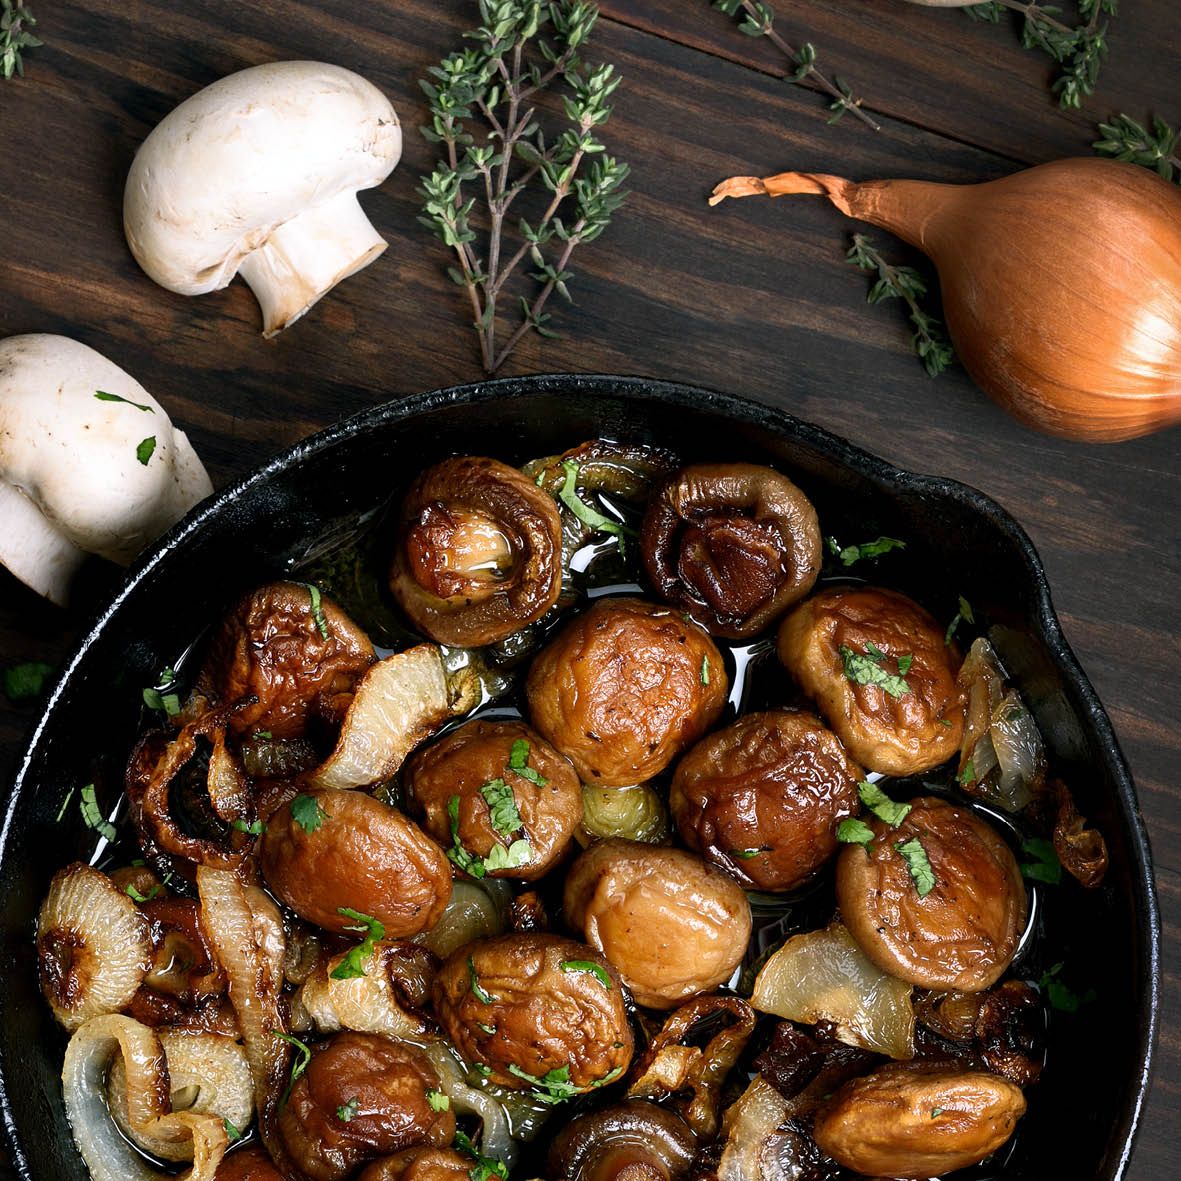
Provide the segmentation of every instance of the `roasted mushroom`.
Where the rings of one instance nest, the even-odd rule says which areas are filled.
[[[838,823],[859,809],[857,785],[863,773],[849,757],[837,737],[814,716],[797,710],[748,714],[729,727],[703,738],[678,764],[670,789],[670,809],[684,842],[747,884],[768,891],[791,890],[803,884],[836,852]]]
[[[970,810],[931,796],[914,800],[905,818],[895,827],[876,817],[868,821],[875,838],[870,844],[846,846],[837,862],[837,900],[844,923],[868,958],[883,971],[906,982],[938,990],[980,991],[992,985],[1004,972],[1016,952],[1026,919],[1027,901],[1022,874],[1008,845],[987,823]]]
[[[785,619],[778,636],[779,657],[854,758],[868,769],[890,775],[911,775],[941,765],[959,751],[964,725],[963,700],[956,683],[956,658],[937,622],[914,601],[895,591],[873,588],[840,586],[824,590],[800,605]]]
[[[689,852],[616,839],[596,843],[579,857],[568,872],[564,892],[564,907],[567,921],[605,955],[631,989],[639,1004],[658,1009],[669,1009],[728,980],[747,950],[752,928],[750,906],[740,886],[726,874]]]
[[[1020,1088],[992,1074],[931,1063],[893,1063],[843,1085],[817,1115],[813,1135],[818,1146],[841,1165],[865,1176],[916,1179],[930,1179],[981,1161],[1008,1141],[1027,1106]]]
[[[600,953],[576,941],[549,934],[520,932],[474,943],[457,950],[443,965],[432,989],[436,1014],[446,1034],[463,1057],[500,1085],[519,1089],[532,1088],[551,1102],[605,1085],[621,1076],[631,1062],[633,1041],[618,975]]]
[[[223,1158],[214,1175],[214,1181],[283,1181],[282,1175],[262,1149],[248,1147],[230,1154]]]
[[[240,600],[213,634],[197,683],[197,692],[215,704],[237,706],[230,716],[230,727],[237,735],[263,731],[276,740],[301,738],[313,717],[336,725],[344,718],[357,681],[376,658],[371,641],[343,611],[314,586],[295,582],[277,582],[263,587]]]
[[[278,1126],[283,1145],[297,1167],[314,1181],[339,1181],[364,1162],[419,1145],[438,1147],[449,1145],[455,1132],[455,1116],[448,1106],[431,1102],[431,1096],[441,1094],[439,1076],[424,1053],[416,1047],[373,1034],[344,1032],[317,1049],[278,1113]]]
[[[713,634],[739,639],[756,634],[811,590],[822,566],[821,537],[816,513],[807,497],[793,482],[771,468],[744,463],[695,465],[685,468],[658,490],[649,502],[642,529],[641,543],[646,574],[662,598],[687,612]]]
[[[674,611],[635,599],[601,600],[566,626],[532,663],[526,689],[533,726],[571,761],[585,782],[604,787],[635,785],[657,774],[718,719],[727,699],[728,680],[721,656],[706,633]]]
[[[358,1174],[357,1181],[470,1181],[473,1170],[473,1160],[450,1148],[420,1147],[404,1151],[370,1164]]]
[[[423,816],[424,829],[442,845],[453,849],[452,861],[476,876],[500,876],[532,881],[544,875],[564,855],[583,816],[581,784],[571,764],[529,727],[520,722],[488,722],[476,720],[463,725],[417,755],[407,769],[404,781],[412,807]]]
[[[402,502],[389,578],[392,593],[415,626],[437,642],[466,648],[490,644],[509,636],[541,617],[555,604],[561,589],[561,519],[554,501],[518,470],[491,458],[459,457],[442,461],[419,476]]]
[[[359,792],[318,790],[298,795],[271,817],[261,844],[260,864],[267,884],[279,899],[306,920],[328,930],[346,933],[356,929],[357,919],[344,913],[348,909],[381,922],[389,939],[407,938],[430,928],[441,916],[451,894],[450,866],[441,848],[400,811]]]
[[[679,1181],[688,1175],[697,1147],[696,1137],[681,1118],[657,1105],[643,1100],[629,1100],[618,1105],[580,1116],[562,1128],[551,1145],[547,1163],[547,1175],[567,1181]]]

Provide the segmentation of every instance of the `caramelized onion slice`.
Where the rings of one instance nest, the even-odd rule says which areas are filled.
[[[148,971],[151,955],[147,921],[128,895],[115,886],[106,875],[77,861],[56,873],[38,916],[37,935],[38,968],[41,986],[57,1020],[71,1032],[91,1018],[120,1011],[131,1001]]]
[[[386,658],[372,665],[358,684],[333,754],[308,778],[312,787],[346,789],[373,785],[391,777],[409,753],[452,713],[440,650],[434,645],[424,644]]]
[[[135,1135],[168,1147],[173,1159],[192,1159],[193,1167],[181,1174],[177,1181],[212,1181],[229,1142],[221,1115],[170,1111],[167,1069],[160,1040],[154,1031],[125,1016],[109,1015],[92,1018],[73,1033],[66,1051],[62,1074],[65,1108],[77,1146],[94,1181],[168,1181],[169,1175],[154,1169],[123,1137],[107,1109],[105,1079],[116,1057],[122,1058],[126,1120]]]
[[[828,1021],[837,1025],[836,1036],[846,1044],[881,1053],[897,1059],[911,1059],[914,1054],[914,1019],[910,985],[885,974],[869,961],[841,922],[835,921],[826,928],[794,936],[769,959],[757,976],[751,1002],[755,1009],[804,1024]]]
[[[467,1085],[463,1069],[446,1043],[440,1040],[433,1040],[423,1044],[423,1049],[439,1076],[443,1091],[448,1097],[456,1116],[475,1116],[481,1123],[479,1147],[482,1156],[503,1161],[511,1169],[519,1155],[519,1146],[513,1137],[505,1107],[493,1095]]]
[[[789,1131],[780,1132],[780,1126],[789,1117],[789,1104],[774,1087],[760,1076],[756,1076],[743,1094],[727,1111],[725,1117],[726,1142],[718,1165],[717,1174],[719,1181],[793,1181],[801,1174],[789,1167],[796,1134]]]
[[[1100,885],[1106,872],[1109,860],[1106,843],[1100,831],[1088,826],[1086,820],[1079,814],[1070,791],[1063,781],[1054,780],[1053,789],[1057,810],[1053,838],[1054,848],[1064,868],[1086,888],[1091,889]]]

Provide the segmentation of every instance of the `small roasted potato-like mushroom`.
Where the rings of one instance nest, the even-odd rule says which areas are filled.
[[[1001,1147],[1010,1138],[1027,1105],[1019,1087],[990,1073],[931,1063],[893,1063],[843,1085],[817,1115],[813,1135],[818,1146],[841,1165],[864,1176],[915,1179],[930,1179],[977,1163]]]
[[[752,929],[750,906],[740,886],[725,873],[686,851],[615,839],[594,844],[576,860],[565,879],[564,908],[567,921],[607,958],[631,989],[638,1004],[667,1010],[687,999],[715,988],[731,976],[746,952]]]
[[[634,1045],[618,975],[600,953],[573,940],[545,933],[517,933],[471,943],[451,955],[444,963],[432,989],[436,1015],[447,1036],[465,1060],[485,1070],[492,1082],[516,1089],[532,1088],[554,1100],[593,1089],[619,1078],[630,1064]]]
[[[417,1147],[374,1162],[358,1173],[357,1181],[469,1181],[473,1170],[473,1160],[451,1148]]]
[[[837,901],[844,924],[870,960],[887,974],[923,988],[972,992],[988,988],[1003,974],[1016,952],[1026,920],[1027,898],[1021,872],[1008,845],[986,822],[970,810],[930,796],[913,800],[911,810],[896,828],[877,818],[866,817],[875,839],[868,846],[848,845],[837,860]],[[920,853],[929,865],[934,882],[921,883],[914,859]]]
[[[314,1051],[306,1070],[293,1087],[278,1116],[278,1129],[284,1145],[295,1165],[314,1181],[339,1181],[364,1162],[419,1145],[441,1148],[451,1143],[455,1130],[455,1116],[450,1107],[431,1102],[431,1096],[441,1094],[440,1078],[422,1049],[373,1034],[344,1032]]]
[[[247,1147],[224,1156],[214,1175],[214,1181],[283,1181],[283,1177],[264,1150],[252,1147]]]
[[[401,504],[389,579],[392,593],[415,627],[438,643],[471,648],[498,642],[537,620],[555,604],[561,590],[561,519],[555,502],[519,471],[495,459],[467,456],[445,460],[421,473]]]
[[[779,710],[745,715],[734,724],[703,739],[678,764],[670,790],[670,809],[684,842],[748,885],[766,891],[787,891],[802,885],[836,852],[838,822],[860,809],[857,785],[863,775],[834,734],[809,712]]]
[[[727,700],[728,680],[721,656],[706,632],[675,611],[636,599],[603,599],[569,623],[532,663],[526,687],[531,720],[538,731],[573,763],[584,782],[603,787],[630,786],[656,776],[718,719]]]
[[[697,1138],[685,1122],[674,1113],[646,1100],[629,1100],[615,1106],[582,1115],[564,1126],[550,1145],[546,1174],[570,1181],[678,1181],[687,1176],[697,1150]]]
[[[915,774],[940,765],[958,752],[964,728],[964,703],[956,682],[956,657],[942,629],[922,607],[900,592],[876,588],[840,586],[819,592],[795,609],[784,621],[778,635],[778,656],[833,729],[851,756],[870,770],[897,776]]]
[[[821,536],[816,512],[804,493],[788,478],[768,467],[744,463],[694,465],[683,469],[663,485],[649,501],[640,538],[646,574],[662,598],[684,610],[715,635],[743,639],[759,632],[812,589],[822,565]]]
[[[346,934],[355,931],[357,920],[341,912],[348,908],[382,922],[386,939],[405,939],[431,928],[443,913],[451,894],[451,868],[441,848],[401,812],[371,797],[355,792],[318,790],[298,795],[271,817],[261,843],[260,862],[264,878],[274,894],[301,917],[325,929]]]
[[[261,587],[239,601],[215,631],[197,682],[197,691],[214,703],[229,705],[245,704],[230,715],[230,727],[237,733],[267,732],[276,740],[301,738],[313,717],[335,724],[343,720],[357,682],[376,658],[369,637],[333,602],[309,584],[283,581]]]
[[[418,754],[407,769],[404,781],[411,807],[423,816],[424,829],[445,848],[457,841],[465,852],[475,857],[488,875],[532,881],[546,874],[568,849],[583,815],[581,783],[570,762],[524,723],[476,721],[466,723]],[[521,841],[528,845],[528,859],[515,865],[512,859],[502,868],[490,868],[488,860],[495,847],[509,849]]]

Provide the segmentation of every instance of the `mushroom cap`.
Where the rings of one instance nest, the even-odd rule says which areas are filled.
[[[130,170],[124,196],[124,227],[131,251],[148,276],[167,289],[191,296],[225,287],[237,273],[244,258],[264,243],[272,232],[301,213],[342,195],[381,184],[398,162],[402,144],[401,128],[390,101],[367,80],[344,68],[319,62],[291,61],[258,65],[225,77],[193,95],[164,118],[141,145]]]
[[[137,381],[95,350],[66,337],[36,334],[0,339],[0,562],[34,589],[60,603],[65,597],[65,584],[86,552],[123,564],[213,490],[207,474],[184,434],[174,429],[165,410]],[[137,454],[148,439],[156,440],[146,463]]]

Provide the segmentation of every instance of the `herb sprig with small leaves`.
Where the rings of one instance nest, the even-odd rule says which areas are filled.
[[[37,699],[43,694],[46,682],[53,672],[53,666],[47,663],[34,661],[14,665],[5,669],[3,675],[3,687],[6,696],[14,703],[31,701]]]
[[[0,75],[7,81],[15,74],[23,78],[24,72],[22,56],[24,50],[41,46],[43,42],[28,30],[37,23],[30,9],[18,0],[0,0]]]
[[[360,978],[366,976],[365,966],[374,953],[376,946],[385,936],[385,925],[376,918],[347,907],[342,907],[337,910],[341,915],[354,921],[347,929],[364,935],[361,942],[349,950],[338,965],[331,972],[331,978],[337,980]]]
[[[1094,142],[1092,146],[1098,155],[1140,165],[1155,170],[1164,180],[1181,184],[1181,153],[1178,149],[1178,130],[1157,116],[1152,116],[1149,128],[1124,114],[1118,114],[1109,123],[1100,123],[1098,128],[1102,138]]]
[[[850,112],[875,131],[880,131],[880,125],[862,109],[862,102],[842,79],[835,75],[831,80],[816,66],[816,49],[811,43],[805,42],[797,49],[787,42],[775,28],[775,12],[764,0],[711,0],[712,6],[728,15],[741,17],[740,32],[752,37],[766,37],[784,56],[790,64],[790,70],[784,77],[787,81],[821,91],[830,98],[829,110],[833,112],[828,120],[828,124],[835,124]]]
[[[896,549],[906,549],[906,543],[901,540],[881,535],[873,541],[842,547],[834,535],[826,538],[827,547],[832,554],[839,559],[842,565],[847,568],[864,559],[876,558]]]
[[[480,27],[467,35],[473,45],[444,59],[421,84],[430,104],[431,120],[421,133],[444,153],[431,176],[422,177],[423,221],[454,253],[458,266],[449,268],[449,276],[466,291],[486,372],[496,372],[531,329],[546,337],[555,337],[546,308],[554,293],[571,303],[569,262],[576,249],[600,236],[623,201],[628,166],[607,155],[597,132],[611,116],[610,100],[620,82],[611,65],[584,66],[579,57],[598,19],[598,6],[581,0],[479,0]],[[503,344],[497,336],[510,280],[528,260],[538,287],[530,296],[518,295],[520,316]],[[521,194],[540,185],[551,195],[535,225],[520,217],[516,222],[520,243],[509,243],[510,209]],[[562,103],[566,125],[556,137],[547,134],[536,114],[539,94],[557,86],[565,87]],[[487,228],[482,243],[476,227]]]

